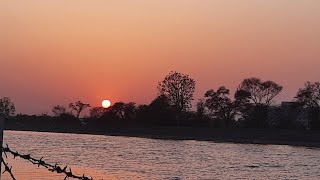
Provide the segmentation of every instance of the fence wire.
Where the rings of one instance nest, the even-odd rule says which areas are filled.
[[[68,178],[73,178],[81,180],[93,180],[90,176],[90,178],[85,176],[84,173],[82,176],[78,176],[72,173],[72,170],[66,166],[62,168],[62,167],[56,164],[54,165],[47,163],[43,160],[43,156],[39,159],[34,158],[29,154],[21,154],[16,151],[12,151],[6,144],[6,147],[2,147],[2,151],[4,154],[6,158],[8,158],[7,153],[13,155],[14,160],[17,157],[24,159],[39,167],[43,167],[47,169],[51,172],[54,172],[60,174],[64,174],[65,176],[64,180],[65,180]],[[4,164],[5,169],[2,173],[8,172],[12,178],[14,180],[16,180],[12,172],[12,167],[13,166],[9,167],[8,163],[5,162],[3,156],[1,159],[2,161],[3,166]]]

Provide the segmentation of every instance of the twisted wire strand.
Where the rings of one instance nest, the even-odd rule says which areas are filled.
[[[67,169],[69,168],[67,166],[63,167],[63,168],[57,165],[58,164],[53,165],[45,162],[42,157],[39,159],[34,158],[29,154],[21,154],[16,151],[12,151],[8,146],[6,143],[6,147],[2,147],[2,153],[3,151],[5,156],[7,159],[7,153],[12,154],[14,159],[17,157],[24,159],[38,166],[39,167],[44,167],[50,171],[51,172],[55,172],[59,174],[64,174],[65,176],[64,180],[65,180],[68,178],[73,178],[81,180],[94,180],[91,178],[87,177],[83,174],[82,176],[78,176],[72,173],[72,171],[70,167],[68,171]],[[16,180],[12,172],[12,167],[9,167],[7,163],[1,157],[3,163],[5,167],[5,169],[3,173],[8,172],[12,178],[14,180]]]
[[[5,169],[2,173],[3,174],[6,172],[8,172],[13,180],[17,180],[16,179],[13,174],[11,170],[12,169],[12,165],[10,168],[8,164],[9,163],[6,163],[1,157],[2,163],[4,165]]]

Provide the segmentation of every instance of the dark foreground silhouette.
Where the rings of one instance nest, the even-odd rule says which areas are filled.
[[[273,105],[274,99],[283,90],[282,86],[270,80],[264,81],[255,77],[244,79],[237,88],[233,98],[228,88],[224,86],[215,89],[209,89],[198,102],[196,111],[190,110],[196,83],[189,75],[172,71],[158,84],[158,96],[149,104],[138,105],[133,102],[126,103],[122,102],[117,102],[107,109],[100,107],[93,107],[89,104],[78,101],[69,104],[69,108],[62,105],[53,106],[52,110],[53,116],[45,115],[31,115],[15,114],[15,107],[13,102],[7,97],[0,99],[0,116],[6,117],[5,128],[12,130],[20,130],[77,133],[99,134],[169,139],[186,139],[246,143],[271,144],[288,144],[320,147],[320,82],[307,82],[304,87],[299,89],[293,102],[283,102],[278,105]],[[80,119],[82,111],[91,107],[89,117]]]
[[[320,131],[306,130],[280,129],[268,129],[246,128],[219,128],[197,127],[159,127],[131,127],[127,126],[119,127],[111,127],[97,128],[95,129],[81,126],[81,124],[78,126],[72,123],[67,124],[63,126],[56,126],[52,123],[45,123],[29,122],[26,124],[13,124],[11,120],[10,123],[6,123],[5,128],[7,130],[32,131],[46,132],[69,133],[94,134],[101,135],[136,137],[172,140],[196,140],[205,141],[224,142],[239,143],[262,144],[271,144],[288,145],[301,146],[320,147]]]

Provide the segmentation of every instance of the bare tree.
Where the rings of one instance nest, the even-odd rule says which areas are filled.
[[[304,88],[299,89],[295,98],[296,98],[297,102],[298,102],[305,107],[313,107],[320,108],[320,82],[310,83],[312,82],[306,82]]]
[[[69,109],[70,107],[71,111],[75,111],[76,113],[76,117],[79,118],[81,112],[85,109],[92,106],[89,105],[91,104],[86,104],[80,101],[78,101],[74,103],[70,103],[69,105]]]
[[[193,94],[195,90],[195,81],[187,75],[173,71],[167,75],[163,81],[159,82],[158,87],[158,91],[160,95],[164,95],[168,98],[170,105],[174,107],[178,112],[184,111],[190,108],[191,106],[191,100],[193,100]]]
[[[14,115],[15,111],[15,106],[14,104],[9,97],[4,97],[0,99],[0,116],[4,116],[6,117]]]
[[[60,116],[64,114],[68,114],[67,113],[66,107],[65,107],[61,105],[55,105],[57,106],[53,106],[52,111],[55,117],[56,116]]]
[[[239,93],[238,91],[242,91],[241,95],[246,95],[244,96],[238,96],[245,98],[253,103],[253,104],[258,105],[263,105],[270,106],[272,102],[273,99],[282,91],[283,87],[272,81],[266,81],[264,82],[257,78],[248,78],[250,79],[245,79],[240,85],[237,91],[236,94]]]

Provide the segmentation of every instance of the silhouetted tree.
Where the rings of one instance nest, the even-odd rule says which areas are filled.
[[[261,128],[266,126],[266,123],[268,108],[271,104],[273,99],[282,91],[283,87],[272,81],[266,81],[264,82],[257,78],[251,78],[243,80],[236,93],[235,94],[235,98],[237,102],[237,106],[242,114],[245,118],[245,126],[250,127],[257,127]]]
[[[239,89],[235,92],[235,93],[234,97],[238,104],[246,104],[250,103],[250,99],[251,93],[245,90]]]
[[[234,99],[234,105],[237,110],[237,114],[238,120],[243,120],[247,118],[249,118],[248,117],[250,110],[252,110],[253,105],[250,101],[249,97],[251,96],[250,92],[245,91],[240,89],[235,92]]]
[[[136,113],[136,107],[134,102],[128,102],[130,103],[126,103],[124,109],[124,115],[126,120],[131,120],[135,119]]]
[[[98,118],[103,117],[101,116],[105,113],[106,109],[102,107],[94,107],[90,109],[90,117],[93,118]]]
[[[113,106],[109,107],[109,111],[108,112],[112,113],[113,117],[114,117],[118,119],[125,119],[125,105],[127,105],[123,102],[116,102]]]
[[[132,102],[128,103],[121,102],[117,102],[115,103],[107,109],[105,111],[101,118],[103,120],[104,120],[109,127],[113,126],[114,127],[127,127],[136,123],[136,121],[134,121],[136,118],[136,110],[135,103]]]
[[[169,99],[166,95],[162,94],[163,95],[160,95],[153,100],[150,104],[149,107],[153,109],[164,109],[168,110],[173,108],[171,106],[169,100]]]
[[[70,107],[71,111],[75,111],[76,113],[75,117],[76,116],[78,119],[79,117],[81,112],[85,109],[92,106],[89,105],[91,104],[86,104],[80,101],[78,101],[74,103],[70,103],[69,105],[69,109]]]
[[[67,114],[67,112],[66,107],[59,105],[55,105],[57,106],[53,106],[52,111],[55,117],[56,116],[57,117],[62,115],[63,114]]]
[[[206,126],[204,127],[212,126],[215,121],[212,121],[212,119],[209,113],[208,114],[208,110],[205,105],[205,100],[206,99],[203,98],[199,99],[196,105],[196,112],[188,112],[192,114],[191,118],[192,122],[192,126],[197,127],[201,127]]]
[[[150,120],[149,106],[144,104],[145,105],[139,105],[136,109],[136,118],[138,122],[142,125],[149,125],[151,123]]]
[[[237,91],[240,91],[242,96],[238,96],[247,99],[241,101],[245,101],[249,100],[252,103],[256,105],[264,105],[269,106],[272,102],[273,98],[275,97],[282,91],[283,87],[272,81],[266,81],[264,82],[257,78],[248,78],[250,79],[245,79],[240,85]]]
[[[170,72],[165,78],[163,81],[159,82],[158,87],[158,91],[160,95],[164,95],[168,98],[169,104],[175,108],[178,112],[185,111],[191,107],[191,100],[193,100],[193,94],[195,90],[195,81],[187,75],[181,73],[175,72]]]
[[[199,99],[198,103],[196,104],[197,108],[197,115],[199,118],[203,117],[203,116],[205,113],[205,104],[204,99]]]
[[[311,129],[320,129],[320,123],[319,119],[320,113],[319,114],[320,104],[320,82],[316,82],[312,83],[310,82],[306,82],[303,88],[300,88],[295,98],[298,103],[298,105],[308,109],[310,111],[309,113],[308,124]]]
[[[208,109],[211,116],[216,119],[223,120],[225,124],[225,127],[229,127],[232,120],[233,122],[237,111],[236,107],[233,101],[228,97],[230,93],[229,89],[228,89],[223,86],[222,86],[216,91],[212,90],[214,89],[208,90],[205,94],[205,106]]]
[[[306,82],[304,88],[299,89],[295,98],[296,98],[297,102],[299,102],[302,106],[312,108],[320,108],[320,82],[310,83],[312,82]]]
[[[4,97],[0,99],[0,116],[8,117],[14,115],[15,111],[15,106],[14,104],[9,97]]]
[[[176,123],[175,122],[176,118],[176,110],[175,112],[169,102],[169,98],[166,96],[162,94],[163,95],[159,95],[156,99],[153,100],[149,106],[148,111],[150,119],[150,121],[153,121],[153,124],[171,125],[173,124],[172,122]]]
[[[132,102],[128,103],[120,102],[116,102],[110,107],[106,110],[103,116],[113,120],[130,120],[134,119],[136,114],[135,115],[136,111],[135,103]]]

